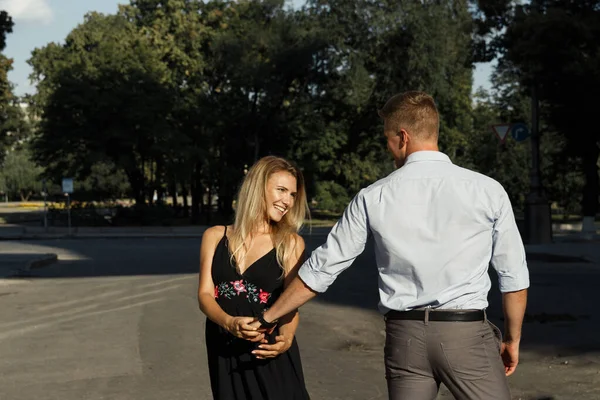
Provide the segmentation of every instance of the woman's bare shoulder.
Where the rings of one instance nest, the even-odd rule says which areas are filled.
[[[305,247],[305,242],[302,236],[301,236],[297,233],[293,233],[292,236],[292,248],[296,251],[303,251]]]
[[[207,229],[206,230],[203,235],[202,240],[215,241],[220,239],[225,233],[225,227],[221,225],[216,225],[218,226],[213,226]]]

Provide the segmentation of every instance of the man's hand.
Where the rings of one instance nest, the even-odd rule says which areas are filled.
[[[225,325],[225,329],[231,334],[236,337],[253,342],[258,342],[264,340],[264,334],[256,330],[251,324],[257,320],[252,317],[231,317]]]
[[[281,335],[275,337],[276,343],[274,344],[268,344],[268,340],[263,340],[261,345],[258,345],[259,349],[251,352],[259,359],[273,358],[287,351],[291,346],[293,338],[287,338]]]
[[[251,327],[256,331],[261,333],[264,334],[270,334],[275,330],[276,326],[273,327],[268,329],[263,327],[262,327],[261,323],[257,320],[248,325]]]
[[[505,375],[508,376],[512,375],[515,371],[519,361],[519,342],[502,342],[501,349],[501,357],[505,367]]]

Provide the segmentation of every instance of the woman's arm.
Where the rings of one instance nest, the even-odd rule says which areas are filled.
[[[279,319],[278,323],[279,329],[279,334],[276,338],[276,344],[269,345],[264,339],[262,344],[258,346],[260,350],[252,351],[259,358],[271,358],[283,353],[291,347],[299,321],[299,314],[297,309]],[[299,268],[302,264],[304,260],[305,243],[302,237],[296,234],[294,252],[290,258],[290,262],[293,266],[285,278],[284,285],[284,289],[289,285],[296,276]]]
[[[200,265],[198,295],[199,308],[210,320],[222,327],[236,337],[254,341],[258,341],[263,339],[264,335],[253,330],[248,324],[255,320],[251,317],[234,317],[226,313],[218,304],[215,299],[215,288],[212,276],[212,264],[216,246],[224,233],[222,227],[211,227],[205,231],[202,238],[200,254]]]

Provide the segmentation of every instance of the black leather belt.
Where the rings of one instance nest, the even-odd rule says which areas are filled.
[[[485,312],[482,310],[429,310],[428,321],[457,321],[466,322],[481,321],[485,320]],[[425,321],[426,317],[426,310],[420,309],[419,310],[401,311],[396,311],[392,310],[384,315],[389,319],[396,320],[421,320]]]

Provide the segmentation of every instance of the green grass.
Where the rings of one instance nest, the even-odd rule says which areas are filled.
[[[331,227],[338,221],[341,216],[341,213],[339,213],[323,210],[313,210],[311,213],[311,217],[310,221],[306,221],[307,226],[314,227]]]

